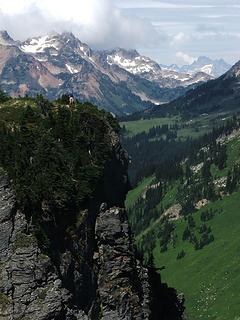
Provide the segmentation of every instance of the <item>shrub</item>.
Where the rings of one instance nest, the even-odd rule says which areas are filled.
[[[3,103],[11,99],[11,98],[7,96],[7,94],[0,90],[0,103]]]
[[[201,217],[200,218],[202,222],[203,220],[203,222],[212,220],[214,218],[214,214],[213,210],[207,210],[209,211],[205,211],[201,213]]]
[[[10,303],[10,301],[8,297],[8,296],[3,293],[0,293],[0,309],[5,310]]]
[[[185,257],[186,254],[184,250],[183,250],[179,252],[177,256],[177,260],[179,260]]]
[[[189,240],[191,236],[191,232],[188,226],[187,226],[184,231],[183,233],[182,240],[184,241]]]

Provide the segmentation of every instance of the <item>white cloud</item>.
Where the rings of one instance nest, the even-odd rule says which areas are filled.
[[[190,37],[186,34],[184,32],[180,32],[176,34],[172,37],[170,44],[172,46],[177,46],[181,45],[185,43],[189,40]]]
[[[210,19],[219,19],[227,17],[239,17],[239,15],[227,14],[205,14],[203,15],[199,15],[199,18]]]
[[[7,0],[9,1],[0,0],[0,11],[4,14],[6,14],[13,15],[17,13],[19,14],[25,12],[29,6],[33,5],[34,2],[31,0],[25,0],[17,1]]]
[[[71,31],[80,37],[80,39],[96,47],[107,47],[122,46],[126,47],[149,46],[157,44],[161,41],[161,37],[152,24],[147,20],[135,17],[125,16],[120,9],[113,4],[113,0],[69,0],[65,1],[53,0],[0,0],[0,29],[7,29],[13,37],[21,40],[36,35],[44,34],[53,31],[61,32],[64,31]]]
[[[208,30],[200,32],[196,32],[192,34],[192,37],[193,41],[199,40],[210,39],[208,40],[214,39],[223,40],[236,39],[236,40],[240,38],[240,32],[234,32],[226,31],[228,32],[222,31],[216,31],[212,30],[211,32],[210,28],[208,32]]]
[[[166,1],[148,0],[118,0],[117,2],[120,7],[125,8],[131,9],[138,8],[151,8],[170,9],[181,9],[186,8],[184,9],[195,8],[212,8],[216,7],[216,5],[198,4],[194,4],[188,3],[190,4],[180,3],[171,3]]]
[[[186,53],[182,52],[178,52],[177,51],[176,56],[180,61],[188,64],[191,64],[197,59],[191,56]]]

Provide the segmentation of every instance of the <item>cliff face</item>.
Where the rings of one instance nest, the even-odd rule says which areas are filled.
[[[112,208],[108,210],[102,209],[97,220],[95,238],[93,230],[85,225],[85,236],[75,240],[69,248],[59,254],[60,261],[56,263],[48,256],[42,253],[35,238],[28,229],[28,225],[24,214],[16,208],[16,202],[6,177],[2,177],[0,183],[0,261],[1,265],[0,282],[0,319],[112,319],[149,319],[149,286],[147,280],[147,271],[139,265],[135,259],[129,238],[129,232],[125,210],[117,208]],[[83,250],[81,241],[86,242]],[[97,244],[94,249],[95,239]],[[89,257],[84,259],[88,253]]]
[[[0,263],[1,267],[0,280],[0,319],[148,319],[150,311],[149,306],[149,287],[147,279],[147,270],[141,267],[135,259],[125,210],[117,207],[108,208],[112,205],[122,206],[128,186],[128,181],[126,172],[127,164],[127,158],[125,153],[121,148],[116,134],[111,132],[112,155],[110,160],[106,163],[105,172],[94,197],[90,202],[88,206],[81,214],[81,219],[74,228],[69,224],[66,231],[66,221],[64,221],[64,233],[61,227],[62,221],[54,222],[49,219],[42,221],[42,226],[48,233],[54,253],[49,255],[43,251],[35,236],[34,227],[31,222],[27,220],[25,213],[19,208],[7,176],[1,176],[0,181]]]
[[[97,245],[98,251],[96,254],[96,260],[98,268],[98,292],[101,303],[103,319],[150,319],[150,288],[148,280],[148,273],[147,269],[143,268],[136,259],[134,253],[130,239],[130,233],[125,210],[116,207],[106,211],[102,211],[97,219],[96,228]]]
[[[81,207],[71,206],[54,208],[54,202],[42,201],[40,207],[22,206],[17,199],[7,175],[2,174],[0,178],[0,320],[28,320],[32,319],[45,320],[115,320],[182,319],[182,305],[174,291],[169,294],[168,288],[156,283],[160,282],[160,277],[154,278],[149,270],[143,267],[137,259],[133,246],[125,209],[123,209],[125,196],[128,189],[127,167],[128,163],[127,155],[121,147],[117,134],[112,130],[111,126],[106,124],[108,128],[106,135],[110,150],[110,157],[106,160],[102,177],[98,181],[93,195]],[[36,155],[28,164],[30,171],[36,159]],[[89,152],[93,168],[94,164],[93,152]],[[155,281],[155,288],[150,284]],[[37,218],[35,210],[39,210]]]

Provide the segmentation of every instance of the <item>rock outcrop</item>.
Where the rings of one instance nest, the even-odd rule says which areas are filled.
[[[130,238],[130,233],[125,210],[116,207],[107,210],[106,206],[101,206],[101,211],[97,219],[95,234],[92,229],[87,236],[94,237],[88,241],[94,243],[96,237],[96,246],[85,250],[94,254],[88,259],[83,257],[88,253],[83,251],[80,242],[85,241],[84,237],[75,240],[74,244],[77,250],[67,250],[59,254],[60,262],[55,262],[47,255],[42,252],[35,237],[29,230],[29,225],[23,213],[17,208],[14,195],[9,186],[9,180],[3,176],[0,181],[0,263],[1,267],[0,280],[0,319],[37,319],[41,320],[52,319],[149,319],[150,313],[150,302],[148,278],[148,271],[140,266],[139,262],[135,259],[134,252]],[[76,252],[82,253],[82,257],[73,257]]]
[[[130,238],[131,238],[125,210],[114,207],[106,211],[102,211],[97,219],[96,227],[97,247],[98,251],[95,256],[98,267],[97,277],[99,298],[101,302],[101,311],[102,319],[108,320],[113,319],[150,319],[150,290],[148,280],[148,270],[141,267],[135,257],[134,252]]]
[[[62,287],[62,282],[58,274],[56,269],[48,256],[43,254],[38,246],[36,238],[32,234],[27,232],[27,222],[23,213],[17,209],[14,195],[12,191],[9,187],[9,183],[6,177],[0,179],[0,263],[1,267],[0,276],[0,319],[58,319],[64,309],[71,298],[70,293]]]
[[[127,171],[128,161],[127,154],[122,148],[116,133],[108,122],[104,122],[106,129],[106,134],[99,144],[107,144],[109,148],[102,172],[91,195],[79,204],[73,201],[55,202],[42,198],[36,203],[29,201],[25,203],[20,201],[18,197],[22,190],[14,185],[14,175],[4,174],[1,168],[0,181],[0,320],[140,320],[167,319],[166,315],[170,314],[169,320],[181,319],[183,310],[174,290],[169,291],[166,286],[161,286],[159,275],[144,267],[136,257],[124,204],[125,197],[129,188]],[[25,169],[30,173],[32,169],[30,160],[30,168]],[[25,184],[18,183],[18,185],[27,188]],[[61,183],[65,186],[66,180]],[[154,289],[151,282],[155,283]],[[90,113],[87,120],[90,121]]]
[[[76,239],[62,252],[58,252],[58,261],[43,253],[35,236],[31,231],[29,225],[23,212],[17,208],[15,197],[9,185],[9,179],[5,176],[0,178],[0,320],[30,319],[47,320],[88,320],[92,319],[117,320],[133,320],[168,319],[181,319],[184,310],[183,304],[178,298],[175,291],[160,283],[160,278],[154,275],[154,290],[151,285],[152,272],[142,266],[135,256],[135,252],[132,244],[130,231],[125,210],[117,207],[108,209],[106,204],[101,205],[94,232],[85,220],[84,226],[80,232],[82,236]]]

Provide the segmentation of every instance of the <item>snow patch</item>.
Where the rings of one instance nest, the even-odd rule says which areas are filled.
[[[133,74],[138,74],[147,73],[153,71],[154,71],[154,66],[151,65],[151,60],[145,57],[138,56],[133,59],[129,59],[125,58],[118,54],[114,55],[108,55],[107,57],[107,61],[109,65],[111,65],[115,64]]]
[[[71,74],[75,74],[79,72],[80,71],[67,64],[65,65],[68,70]]]
[[[87,56],[88,54],[88,48],[84,47],[85,46],[80,46],[81,53],[82,51],[84,55]]]
[[[32,54],[40,53],[44,52],[46,48],[53,48],[58,51],[59,49],[55,40],[48,36],[42,36],[44,37],[34,38],[29,42],[29,44],[22,45],[21,48],[24,52],[29,53],[34,53]]]
[[[203,72],[209,75],[212,75],[213,69],[213,65],[211,64],[207,65],[206,65],[200,69],[201,71],[202,72]]]

